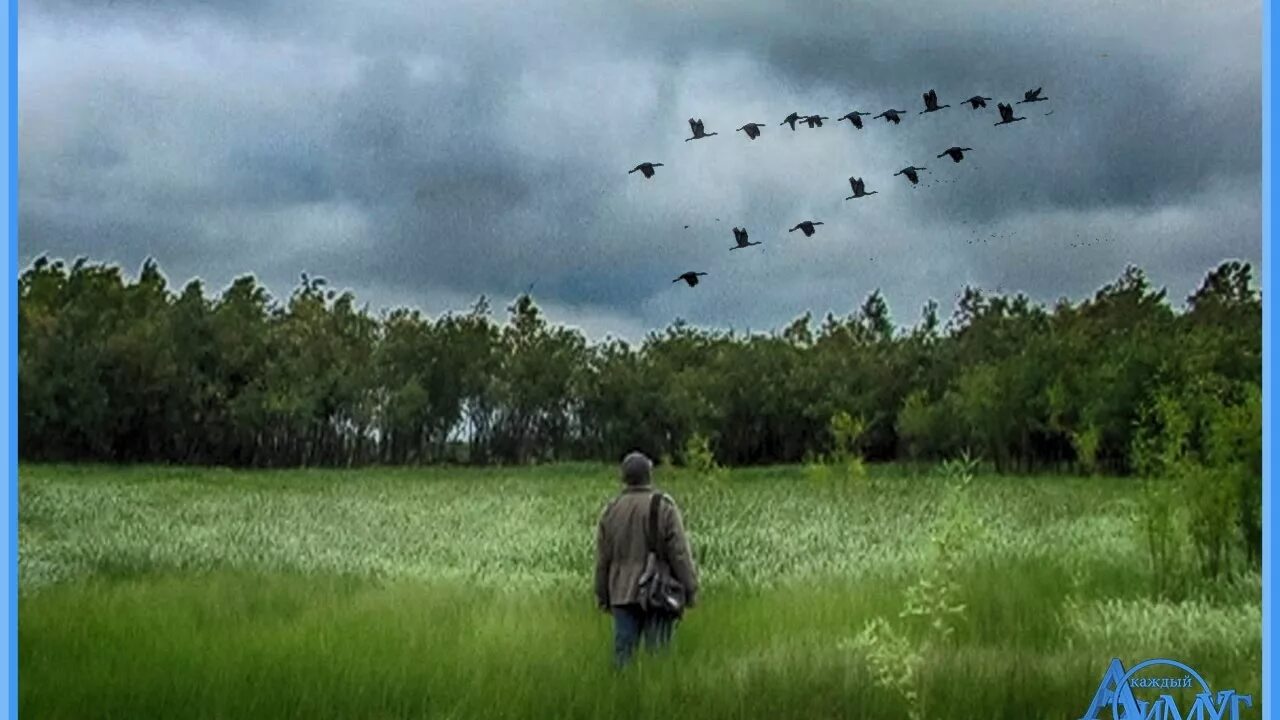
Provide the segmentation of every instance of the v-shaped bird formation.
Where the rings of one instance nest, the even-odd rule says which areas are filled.
[[[1043,87],[1024,91],[1023,99],[1012,103],[1001,102],[996,105],[1000,119],[994,126],[1006,125],[1027,119],[1014,115],[1014,105],[1046,101],[1050,98],[1042,95]],[[856,131],[864,128],[863,116],[870,116],[873,120],[884,119],[888,124],[899,125],[908,111],[889,108],[876,115],[856,109],[838,117],[837,122],[847,120]],[[778,125],[795,132],[799,123],[813,129],[824,127],[822,121],[832,119],[819,113],[805,115],[792,111]],[[922,94],[924,107],[918,115],[931,114],[949,108],[950,104],[940,104],[936,90],[931,89]],[[878,190],[868,190],[862,177],[850,176],[848,180],[853,194],[844,199],[849,200],[864,198],[877,194]],[[706,139],[719,134],[707,131],[704,121],[699,118],[689,118],[688,123],[692,134],[685,142]],[[919,173],[929,171],[926,167],[909,165],[893,173],[894,177],[903,175],[913,189],[921,183]],[[763,244],[759,241],[749,242],[747,228],[734,226],[732,230],[736,243],[727,249],[731,251]],[[761,122],[748,122],[734,131],[744,133],[748,141],[754,141],[762,137],[767,123]],[[943,150],[936,158],[948,157],[955,163],[960,163],[973,148],[956,146]],[[789,232],[801,231],[805,237],[812,237],[823,222],[815,220],[804,220],[791,227]],[[656,175],[655,168],[666,167],[660,162],[642,162],[628,172],[640,172],[647,181]],[[709,274],[702,271],[687,271],[674,278],[673,283],[683,281],[691,288],[699,285],[699,278]],[[977,94],[961,102],[970,106],[971,110],[985,109],[992,98]]]

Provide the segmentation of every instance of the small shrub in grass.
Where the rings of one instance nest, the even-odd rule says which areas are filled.
[[[1239,403],[1226,406],[1212,405],[1205,439],[1207,464],[1222,469],[1235,484],[1236,522],[1247,563],[1253,569],[1260,567],[1261,551],[1262,408],[1260,386],[1251,383],[1242,387],[1242,397]]]
[[[941,470],[947,485],[938,522],[930,537],[932,554],[919,579],[906,589],[904,609],[897,615],[904,623],[895,625],[881,615],[869,621],[856,641],[874,672],[878,685],[902,694],[909,715],[912,719],[925,717],[925,709],[915,689],[920,684],[919,671],[925,653],[941,646],[949,646],[957,623],[965,617],[966,605],[958,600],[962,590],[960,581],[970,549],[981,544],[986,533],[984,525],[974,506],[970,493],[977,462],[966,454],[959,459],[945,463]]]
[[[1076,454],[1078,464],[1085,473],[1091,475],[1097,471],[1097,454],[1101,439],[1100,431],[1095,427],[1090,426],[1076,432],[1072,432],[1070,436],[1072,444]]]
[[[1130,450],[1131,464],[1144,479],[1144,487],[1134,519],[1147,546],[1157,593],[1165,597],[1179,597],[1191,582],[1191,572],[1215,583],[1237,570],[1255,566],[1259,491],[1255,491],[1251,478],[1260,475],[1260,400],[1256,393],[1245,393],[1245,403],[1223,407],[1216,402],[1188,403],[1169,393],[1158,393],[1140,412],[1140,423]]]
[[[710,439],[701,433],[694,433],[688,438],[684,450],[684,462],[686,466],[700,477],[707,480],[718,481],[723,480],[726,474],[724,469],[719,465],[711,448]]]
[[[1238,549],[1238,494],[1240,487],[1229,468],[1211,468],[1190,464],[1180,469],[1180,483],[1188,511],[1188,527],[1196,554],[1197,565],[1202,577],[1216,582],[1229,572]]]
[[[883,617],[875,617],[869,621],[850,644],[863,655],[871,669],[877,685],[902,697],[908,716],[912,720],[920,720],[925,716],[918,690],[919,684],[919,671],[922,667],[924,655],[919,645]]]
[[[1186,588],[1186,570],[1188,552],[1186,510],[1179,497],[1180,484],[1170,477],[1141,479],[1142,486],[1133,518],[1147,553],[1154,591],[1157,596],[1171,599],[1181,597]]]
[[[815,483],[833,488],[839,487],[846,489],[860,486],[869,478],[858,447],[861,437],[865,430],[865,423],[861,417],[855,417],[844,411],[839,411],[833,415],[828,424],[828,428],[832,438],[832,448],[830,453],[825,455],[810,455],[805,466],[807,476]]]

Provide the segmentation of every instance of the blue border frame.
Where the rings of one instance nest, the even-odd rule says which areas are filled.
[[[7,249],[0,264],[5,282],[4,292],[0,293],[0,331],[5,347],[0,356],[0,372],[4,377],[3,403],[5,415],[0,434],[0,455],[4,463],[7,492],[3,494],[4,556],[8,566],[1,582],[5,620],[3,642],[7,649],[0,661],[0,676],[5,702],[0,708],[0,717],[18,717],[18,629],[17,625],[18,559],[17,370],[17,326],[18,226],[17,113],[18,11],[17,0],[8,0],[5,33],[4,73],[7,127],[4,162],[8,171],[0,185],[0,201],[7,224]],[[1278,717],[1277,700],[1263,689],[1280,688],[1275,662],[1277,644],[1273,618],[1276,544],[1274,526],[1272,451],[1277,434],[1272,412],[1272,335],[1278,322],[1274,293],[1268,285],[1272,280],[1272,202],[1275,190],[1271,180],[1272,159],[1271,118],[1275,96],[1272,91],[1271,50],[1272,25],[1271,0],[1262,1],[1262,273],[1261,278],[1264,290],[1263,362],[1263,511],[1262,626],[1263,638],[1262,687],[1258,689],[1265,694],[1263,718]]]
[[[4,439],[0,441],[0,454],[4,458],[8,491],[5,495],[4,532],[5,558],[8,564],[3,583],[4,587],[6,651],[0,667],[5,699],[3,716],[18,717],[18,632],[17,623],[18,557],[17,379],[17,230],[18,226],[17,183],[17,0],[9,0],[4,37],[6,44],[4,76],[6,85],[7,110],[6,176],[3,184],[4,212],[7,223],[8,245],[4,263],[5,290],[0,305],[0,328],[4,330],[5,344],[3,372],[6,381]]]
[[[1272,162],[1271,121],[1275,97],[1272,91],[1271,52],[1272,24],[1271,0],[1263,0],[1262,7],[1262,233],[1263,341],[1263,476],[1262,499],[1263,542],[1262,585],[1262,681],[1260,690],[1280,687],[1275,667],[1276,636],[1274,631],[1273,612],[1275,573],[1275,542],[1272,455],[1274,441],[1277,435],[1273,420],[1272,369],[1274,358],[1272,347],[1273,331],[1277,321],[1274,293],[1270,285],[1274,277],[1272,271],[1272,202],[1275,191],[1271,178]],[[1263,716],[1269,718],[1277,715],[1275,698],[1265,693]]]
[[[4,495],[4,556],[8,566],[4,575],[5,631],[5,654],[0,663],[0,674],[5,702],[0,716],[16,718],[18,714],[18,636],[17,621],[18,559],[17,379],[17,217],[17,0],[8,0],[4,38],[7,45],[4,68],[7,127],[7,142],[5,146],[7,173],[3,182],[4,214],[7,224],[7,250],[3,264],[5,287],[0,304],[0,328],[3,332],[5,348],[1,368],[5,377],[5,431],[0,442],[0,456],[4,458],[7,491]]]
[[[4,79],[9,122],[8,140],[5,144],[5,164],[8,169],[4,183],[4,216],[8,224],[9,248],[4,261],[5,290],[0,305],[0,327],[4,331],[5,419],[4,424],[7,430],[0,444],[0,456],[4,457],[8,490],[5,494],[4,532],[4,556],[9,565],[4,577],[5,629],[5,657],[0,663],[0,676],[3,680],[5,701],[3,716],[18,717],[18,0],[9,0],[9,12],[4,21],[9,24],[4,33],[6,44]]]

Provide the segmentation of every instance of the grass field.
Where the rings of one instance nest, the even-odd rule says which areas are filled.
[[[1154,577],[1131,515],[1142,497],[1128,481],[1099,478],[979,476],[961,495],[932,470],[874,466],[862,481],[823,479],[800,467],[737,470],[715,480],[659,469],[656,481],[680,501],[705,585],[704,598],[681,625],[670,655],[643,660],[620,676],[610,671],[610,621],[593,607],[590,580],[594,521],[617,486],[613,467],[560,464],[539,468],[244,472],[199,469],[24,466],[20,473],[20,714],[32,718],[546,718],[654,717],[719,718],[1080,718],[1113,656],[1131,664],[1152,657],[1172,657],[1195,667],[1216,690],[1230,688],[1255,696],[1242,718],[1261,716],[1261,594],[1257,576],[1204,587],[1178,603],[1154,598]]]

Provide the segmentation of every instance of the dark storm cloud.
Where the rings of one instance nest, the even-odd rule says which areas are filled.
[[[1087,295],[1135,261],[1180,297],[1225,256],[1259,262],[1260,90],[1257,5],[1166,3],[1158,16],[1137,7],[1074,2],[1039,9],[1013,2],[938,4],[910,0],[856,7],[843,3],[525,3],[317,5],[308,13],[273,3],[55,0],[23,13],[20,67],[20,247],[26,260],[44,252],[116,260],[131,269],[151,254],[178,280],[200,274],[215,288],[242,272],[255,272],[282,296],[306,269],[371,300],[454,310],[481,293],[509,297],[536,281],[535,297],[598,335],[614,325],[632,334],[680,316],[698,322],[765,330],[804,312],[849,311],[872,289],[883,289],[899,321],[912,323],[929,297],[944,302],[965,282],[1029,293],[1040,299]],[[1038,85],[1051,101],[1014,106],[1024,121],[997,128],[995,104]],[[869,118],[861,132],[833,119],[855,107],[877,113],[890,106],[909,110],[900,127]],[[791,131],[777,124],[791,109],[832,116],[824,129]],[[861,175],[879,195],[845,203],[848,175]],[[734,225],[745,225],[764,246],[730,252]],[[716,138],[685,144],[690,116],[704,117]],[[692,290],[669,280],[689,268],[709,271],[708,282]],[[910,163],[930,168],[915,189],[891,173]],[[920,94],[931,87],[950,108],[923,117]],[[827,222],[813,239],[785,230],[809,217]],[[733,129],[748,121],[766,121],[765,136],[751,143]],[[651,181],[625,172],[642,160],[666,163]],[[1070,247],[1080,232],[1121,238],[1084,249]],[[961,164],[934,157],[953,144],[975,148]],[[962,101],[975,92],[995,98],[987,110],[971,111]]]

